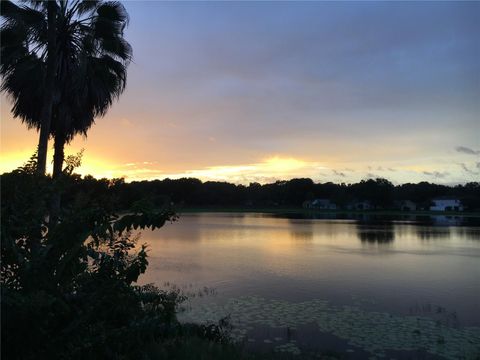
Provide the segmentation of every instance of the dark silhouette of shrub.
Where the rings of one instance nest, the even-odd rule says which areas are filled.
[[[167,221],[175,221],[176,215],[167,207],[154,212],[139,204],[132,212],[124,216],[117,215],[115,197],[109,192],[116,185],[110,184],[99,192],[78,192],[61,206],[55,220],[48,216],[52,194],[67,194],[78,186],[78,177],[70,175],[80,159],[70,158],[67,162],[67,174],[55,180],[36,173],[36,155],[23,167],[2,177],[1,234],[2,359],[128,359],[145,358],[145,346],[184,335],[186,331],[176,318],[178,306],[187,298],[178,290],[162,290],[152,285],[136,286],[137,279],[147,269],[147,246],[138,244],[139,236],[133,236],[131,230],[161,227]],[[195,329],[195,336],[222,342],[225,337],[215,324],[205,329],[191,324],[188,329]]]

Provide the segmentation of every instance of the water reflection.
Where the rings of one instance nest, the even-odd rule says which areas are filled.
[[[416,230],[417,237],[421,240],[429,240],[442,239],[446,239],[450,238],[451,234],[451,232],[450,228],[446,227],[432,227],[418,226]]]
[[[288,219],[288,223],[290,224],[290,235],[293,240],[307,242],[311,242],[314,237],[314,224],[312,221],[308,220]]]
[[[212,287],[218,290],[218,299],[245,295],[279,299],[296,302],[316,298],[326,298],[334,304],[350,304],[353,296],[371,301],[375,310],[409,314],[411,303],[433,303],[456,312],[463,323],[480,324],[480,304],[477,297],[480,292],[480,268],[478,264],[480,257],[480,227],[448,226],[433,226],[410,218],[398,219],[364,217],[360,219],[310,219],[300,216],[283,217],[269,214],[202,213],[198,214],[182,214],[179,221],[152,232],[143,232],[141,241],[149,244],[149,267],[141,282],[162,284],[165,280],[180,284]]]
[[[465,227],[460,227],[455,229],[457,234],[462,237],[469,238],[467,239],[473,240],[480,241],[480,229],[479,227],[475,228]]]
[[[396,223],[412,223],[433,226],[459,226],[480,227],[480,217],[476,216],[437,215],[396,214],[359,213],[340,213],[305,212],[303,213],[282,213],[272,214],[269,216],[284,219],[296,219],[329,220],[353,220],[371,224],[382,224],[387,222]]]
[[[432,221],[432,225],[439,226],[461,226],[464,221],[464,217],[454,216],[436,215],[438,216],[431,217]]]
[[[387,244],[393,242],[395,239],[394,227],[392,223],[385,223],[381,225],[374,226],[358,223],[357,228],[357,235],[361,242],[380,244]]]

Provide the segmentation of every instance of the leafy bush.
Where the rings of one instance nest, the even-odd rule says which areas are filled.
[[[35,173],[34,156],[24,167],[12,173],[2,175],[1,234],[2,336],[2,358],[7,359],[133,359],[146,357],[144,349],[146,345],[177,334],[180,328],[175,316],[178,305],[186,298],[178,291],[163,291],[152,285],[139,286],[135,284],[148,265],[146,244],[138,245],[138,236],[132,236],[131,229],[159,228],[167,221],[175,221],[175,214],[168,208],[155,212],[138,209],[124,217],[116,214],[113,196],[96,197],[77,191],[76,197],[65,202],[52,217],[52,200],[63,194],[68,195],[69,189],[76,186],[76,177],[72,175],[73,168],[78,165],[78,158],[68,158],[66,175],[56,180]]]

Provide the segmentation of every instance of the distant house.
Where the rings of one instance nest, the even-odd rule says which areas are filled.
[[[369,210],[374,209],[374,207],[370,201],[354,201],[347,205],[347,209],[352,210]]]
[[[413,211],[417,210],[417,204],[414,202],[410,200],[400,200],[395,202],[395,208],[404,211]]]
[[[432,199],[432,205],[430,206],[430,210],[433,211],[461,211],[465,210],[460,200],[452,198],[438,198],[436,199]]]
[[[327,199],[313,199],[315,200],[303,202],[305,203],[302,205],[306,208],[316,209],[325,210],[335,210],[337,209],[337,205],[329,200]]]

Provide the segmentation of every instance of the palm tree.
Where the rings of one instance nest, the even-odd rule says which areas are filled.
[[[128,16],[123,6],[115,2],[98,3],[93,8],[80,12],[73,6],[65,6],[59,10],[59,31],[62,35],[58,40],[58,46],[61,51],[58,76],[62,85],[59,105],[56,107],[52,122],[52,131],[55,141],[54,170],[52,176],[56,177],[61,173],[64,157],[64,145],[68,143],[78,134],[86,135],[88,130],[94,123],[94,118],[104,115],[115,99],[119,97],[125,88],[126,82],[126,70],[133,54],[130,46],[123,36],[123,31],[128,22]]]
[[[47,8],[47,60],[45,86],[45,93],[43,101],[43,106],[40,121],[40,134],[39,136],[37,170],[40,174],[46,174],[46,163],[48,147],[48,141],[50,134],[51,117],[54,98],[55,84],[55,78],[57,66],[56,25],[56,20],[57,6],[56,1],[47,1],[46,10]]]
[[[62,169],[64,145],[73,139],[75,135],[80,133],[85,135],[97,116],[103,116],[112,103],[124,90],[126,83],[126,70],[132,54],[131,47],[123,37],[123,31],[128,22],[128,16],[123,6],[117,2],[85,1],[65,1],[55,1],[55,64],[52,105],[49,115],[50,120],[48,135],[53,135],[55,139],[54,177],[58,176]],[[1,46],[2,56],[0,72],[3,78],[2,90],[9,94],[13,101],[12,114],[26,123],[28,127],[40,130],[42,142],[43,121],[47,113],[45,102],[49,77],[49,51],[48,22],[44,19],[50,20],[48,11],[51,5],[40,7],[35,0],[34,7],[18,6],[8,1],[2,1],[2,15],[5,19],[1,32]]]
[[[48,142],[51,120],[51,114],[53,103],[55,74],[56,68],[56,30],[55,25],[57,5],[55,1],[32,1],[32,7],[18,6],[9,1],[1,1],[0,11],[4,20],[1,31],[1,50],[2,54],[0,68],[0,73],[4,79],[1,89],[12,96],[14,103],[13,112],[15,117],[19,116],[30,127],[36,127],[40,132],[38,151],[37,171],[45,175]],[[24,83],[36,78],[38,82],[34,83],[37,87],[37,91],[42,91],[41,102],[33,103],[28,99],[27,90],[31,88]],[[47,62],[45,71],[39,70],[42,62]],[[32,111],[36,114],[32,117]],[[43,77],[39,77],[42,73]]]

